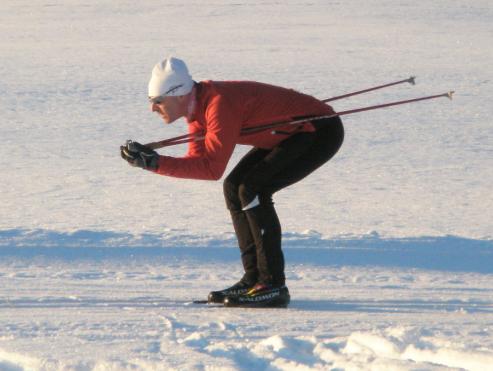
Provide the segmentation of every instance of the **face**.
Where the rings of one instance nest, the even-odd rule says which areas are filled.
[[[166,124],[170,124],[179,118],[185,116],[186,113],[185,96],[167,96],[158,100],[160,102],[151,102],[151,108],[152,112],[158,113]]]

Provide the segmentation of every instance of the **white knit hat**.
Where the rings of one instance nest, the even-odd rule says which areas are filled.
[[[193,80],[189,73],[186,65],[181,59],[170,57],[158,63],[157,63],[153,69],[151,78],[148,85],[148,97],[167,96],[181,96],[190,93],[194,84]]]

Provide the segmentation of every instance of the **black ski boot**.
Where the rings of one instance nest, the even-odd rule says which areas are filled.
[[[209,293],[208,298],[208,303],[223,303],[225,298],[228,296],[232,297],[241,295],[247,293],[255,285],[241,280],[230,287],[220,291],[213,291]]]
[[[228,296],[224,299],[224,305],[227,307],[263,308],[286,308],[290,301],[290,295],[288,289],[285,285],[276,287],[271,285],[257,284],[250,290],[242,295]]]

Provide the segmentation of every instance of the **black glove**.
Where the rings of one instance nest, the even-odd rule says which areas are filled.
[[[131,166],[138,167],[148,170],[157,170],[158,166],[158,161],[159,157],[158,153],[151,149],[137,142],[134,142],[128,139],[124,146],[120,146],[121,157],[128,162]]]

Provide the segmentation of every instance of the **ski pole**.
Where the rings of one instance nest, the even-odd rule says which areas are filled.
[[[309,116],[289,121],[278,122],[245,129],[241,130],[241,135],[248,135],[260,132],[266,130],[282,126],[302,124],[312,121],[331,118],[360,112],[374,110],[387,107],[406,104],[419,101],[434,99],[444,97],[451,99],[454,91],[450,91],[446,93],[422,97],[411,99],[392,102],[376,105],[342,111],[333,114],[318,116]]]
[[[191,141],[197,141],[202,139],[203,133],[199,133],[198,135],[191,134],[187,134],[159,141],[146,144],[146,146],[152,149],[156,149],[164,147],[178,144],[187,143]],[[412,76],[407,79],[405,79],[394,82],[381,85],[358,91],[345,94],[322,100],[322,102],[328,102],[349,97],[367,92],[376,90],[400,84],[407,82],[415,86],[415,76]]]
[[[405,79],[398,81],[377,86],[362,90],[345,94],[326,99],[322,100],[322,101],[327,103],[328,102],[357,95],[371,91],[372,91],[400,84],[407,82],[413,85],[415,85],[415,76],[412,76],[407,79]]]
[[[454,91],[450,91],[446,93],[422,97],[392,102],[376,105],[353,109],[342,111],[328,115],[314,116],[307,116],[290,120],[279,121],[241,130],[240,135],[243,136],[254,134],[262,131],[284,126],[301,124],[305,124],[310,121],[325,119],[366,111],[411,103],[426,100],[434,99],[444,97],[452,98]],[[146,146],[152,149],[156,149],[180,144],[203,140],[205,137],[203,131],[202,133],[192,134],[187,134],[180,136],[146,144]]]
[[[145,146],[151,149],[157,149],[169,146],[186,143],[190,142],[197,141],[204,139],[203,133],[199,133],[197,134],[186,134],[179,136],[155,142],[153,142],[145,144]]]

